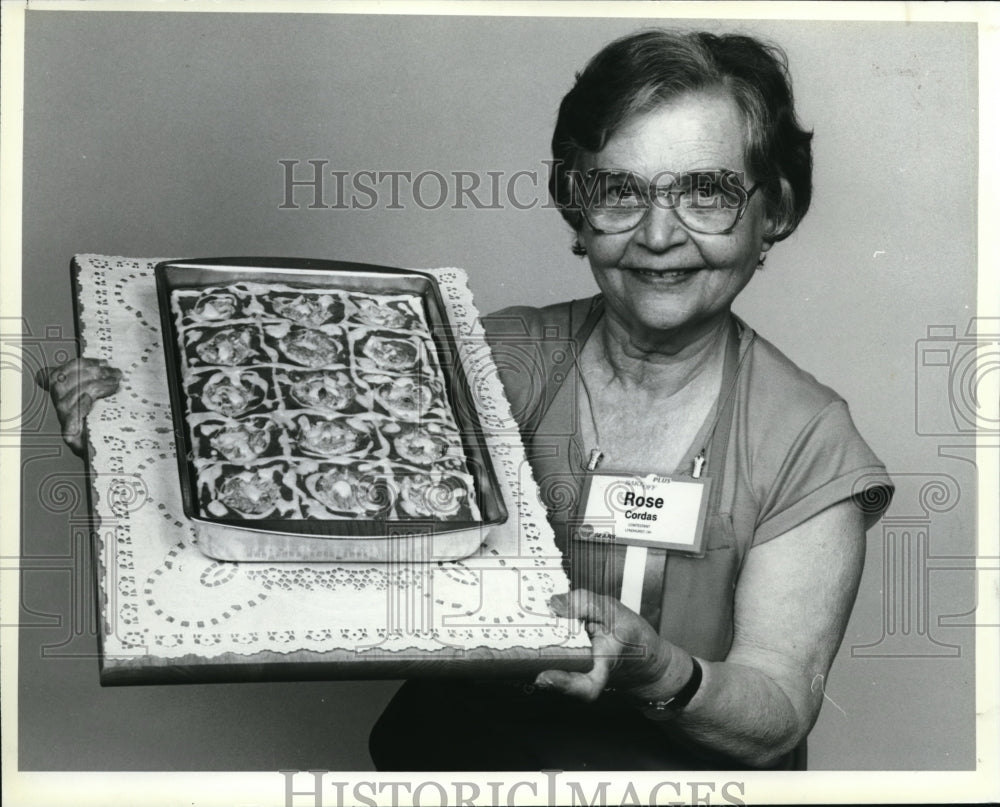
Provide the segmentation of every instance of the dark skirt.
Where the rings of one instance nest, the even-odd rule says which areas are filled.
[[[593,703],[585,703],[518,684],[456,680],[412,680],[403,685],[375,725],[369,739],[370,752],[378,771],[695,770],[748,770],[747,764],[697,745],[671,725],[648,720],[623,697],[610,692]],[[805,743],[769,769],[805,770]]]

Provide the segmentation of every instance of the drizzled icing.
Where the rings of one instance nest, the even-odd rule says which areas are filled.
[[[445,393],[444,379],[420,300],[415,294],[367,294],[238,281],[227,286],[173,290],[171,300],[179,342],[191,458],[197,474],[198,503],[203,515],[228,518],[341,519],[377,514],[379,518],[480,519],[458,427]],[[397,421],[411,423],[402,431]]]

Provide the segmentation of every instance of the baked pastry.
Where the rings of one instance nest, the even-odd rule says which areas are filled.
[[[420,357],[419,345],[416,340],[397,337],[389,337],[381,335],[374,335],[366,339],[362,347],[363,354],[371,360],[376,370],[381,371],[401,372],[412,370],[417,364]]]
[[[432,465],[445,457],[453,446],[444,433],[433,425],[411,427],[403,429],[392,441],[397,454],[404,461],[423,466]]]
[[[351,299],[357,308],[357,318],[361,323],[376,327],[399,329],[406,329],[410,327],[412,320],[412,316],[407,314],[404,308],[398,304],[388,303],[381,304],[370,298],[360,297],[355,297]]]
[[[218,456],[231,463],[247,464],[257,459],[267,452],[272,442],[275,430],[275,423],[267,417],[257,417],[223,423],[201,423],[200,432],[207,440],[213,456]]]
[[[468,510],[469,502],[468,489],[460,479],[450,475],[415,473],[402,476],[399,497],[400,507],[412,517],[446,520],[460,515],[464,509]]]
[[[280,487],[267,471],[242,471],[223,478],[217,488],[217,500],[233,513],[249,518],[262,518],[272,513],[277,506],[281,497]]]
[[[338,412],[347,408],[356,400],[358,388],[345,371],[320,371],[291,375],[290,395],[295,403],[306,408],[312,408],[328,412]]]
[[[371,517],[387,511],[395,502],[395,496],[392,487],[386,480],[375,475],[365,474],[349,466],[335,466],[307,477],[306,484],[307,490],[333,515],[337,514],[357,517],[364,516]]]
[[[193,318],[208,322],[228,320],[233,318],[237,309],[236,299],[234,295],[227,293],[210,293],[201,296],[195,304],[192,312]]]
[[[289,296],[280,295],[273,298],[272,303],[273,309],[277,315],[296,323],[311,327],[318,327],[331,318],[334,299],[330,294],[316,295],[299,294],[294,296]]]
[[[411,376],[403,376],[379,386],[375,392],[375,397],[379,404],[394,418],[406,421],[418,420],[428,413],[439,397],[432,386],[421,379]]]
[[[341,344],[333,335],[317,329],[303,328],[291,328],[287,334],[279,339],[279,344],[284,355],[293,362],[312,368],[318,368],[330,366],[338,362],[344,352]]]
[[[179,341],[187,426],[187,452],[196,480],[199,510],[204,517],[256,520],[421,520],[480,521],[474,484],[420,297],[415,294],[381,294],[239,281],[227,286],[173,290],[171,300]]]
[[[296,419],[296,444],[304,454],[320,457],[340,457],[354,453],[369,441],[366,435],[342,419],[337,420],[303,415]]]
[[[194,398],[206,408],[229,417],[237,417],[246,413],[263,402],[268,387],[261,375],[252,371],[240,371],[218,372],[211,374],[203,386],[200,394],[195,393]]]
[[[199,338],[199,332],[194,333],[195,340],[194,345],[195,353],[204,364],[213,365],[234,366],[247,364],[255,354],[254,341],[254,335],[251,329],[245,326],[234,326],[225,328],[212,332],[204,339]]]

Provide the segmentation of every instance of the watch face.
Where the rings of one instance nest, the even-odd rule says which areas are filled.
[[[671,720],[685,707],[689,704],[700,687],[702,679],[702,669],[696,658],[692,657],[692,668],[690,676],[685,685],[672,697],[665,700],[647,701],[642,705],[641,710],[644,716],[653,720]]]

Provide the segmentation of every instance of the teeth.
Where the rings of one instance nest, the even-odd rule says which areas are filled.
[[[653,270],[638,270],[639,273],[644,276],[659,278],[675,277],[679,277],[687,273],[687,270],[663,270],[659,271]]]

